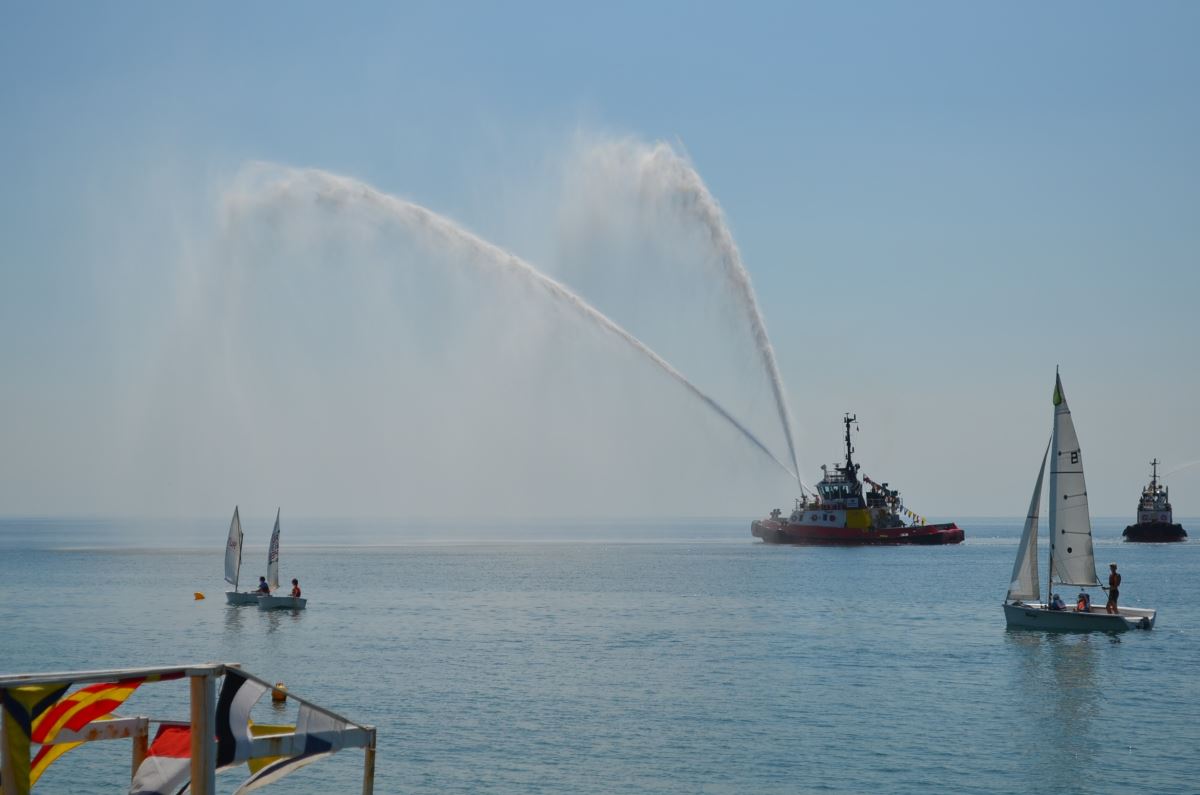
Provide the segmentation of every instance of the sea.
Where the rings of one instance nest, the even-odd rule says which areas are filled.
[[[1001,607],[1015,556],[1022,519],[959,519],[967,542],[947,547],[838,548],[771,546],[750,537],[748,518],[506,523],[283,520],[282,577],[300,579],[309,609],[268,613],[224,604],[225,517],[202,521],[0,520],[0,674],[228,661],[356,722],[377,727],[376,793],[641,793],[729,795],[751,793],[1200,793],[1200,520],[1184,519],[1191,541],[1168,545],[1122,543],[1123,519],[1093,521],[1098,569],[1120,564],[1122,603],[1159,609],[1154,630],[1082,635],[1006,630]],[[61,757],[37,784],[37,793],[121,793],[129,788],[130,742],[90,742]],[[361,792],[364,754],[347,749],[264,789],[302,795]],[[189,715],[186,683],[143,684],[119,713],[182,721]],[[264,573],[271,519],[246,523],[245,584]],[[285,725],[296,718],[294,700],[278,704],[264,697],[252,713],[256,723]],[[218,792],[232,793],[247,775],[244,766],[218,775]]]

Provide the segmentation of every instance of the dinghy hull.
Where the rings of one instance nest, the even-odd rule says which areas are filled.
[[[1015,602],[1003,604],[1008,628],[1072,632],[1121,632],[1133,629],[1152,629],[1156,619],[1156,610],[1120,607],[1118,614],[1107,614],[1101,606],[1093,606],[1089,612],[1077,612],[1073,610],[1049,610],[1043,603],[1023,603]]]
[[[284,609],[301,610],[306,609],[307,599],[303,597],[281,596],[263,596],[258,599],[257,605],[260,610]]]
[[[234,591],[225,593],[228,605],[253,605],[257,604],[260,597],[259,593],[251,592],[238,592]]]

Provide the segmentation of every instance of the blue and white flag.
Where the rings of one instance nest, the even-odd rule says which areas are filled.
[[[294,755],[274,762],[250,776],[236,791],[234,795],[242,795],[276,781],[297,770],[317,760],[330,755],[344,747],[344,733],[349,727],[347,723],[310,708],[307,704],[301,704],[298,712],[296,728],[292,746]]]
[[[235,669],[226,669],[221,691],[218,698],[216,720],[217,748],[217,769],[222,770],[245,761],[250,757],[252,737],[249,727],[250,712],[256,702],[269,689],[267,685],[248,679]]]

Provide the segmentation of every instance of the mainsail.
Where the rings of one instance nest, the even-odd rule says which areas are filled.
[[[1051,552],[1051,578],[1063,584],[1087,587],[1094,587],[1100,585],[1095,569],[1090,519],[1080,446],[1060,379],[1056,373],[1056,384],[1053,400],[1055,406],[1053,434],[1050,449],[1056,454],[1051,461],[1049,511],[1049,525]]]
[[[237,506],[235,507],[228,538],[225,560],[225,580],[231,584],[236,592],[240,571],[243,541],[243,536]]]
[[[1036,600],[1040,598],[1040,587],[1037,560],[1037,551],[1039,508],[1046,462],[1050,448],[1048,443],[1037,478],[1013,570],[1007,599]]]
[[[268,572],[267,577],[268,583],[272,591],[279,587],[279,542],[280,532],[279,509],[277,509],[277,515],[273,531],[270,542],[268,558]]]

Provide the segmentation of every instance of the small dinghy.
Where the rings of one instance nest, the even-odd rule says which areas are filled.
[[[225,556],[225,580],[233,586],[233,590],[225,592],[227,603],[231,605],[249,605],[256,604],[260,595],[258,592],[241,592],[237,590],[240,572],[243,544],[243,536],[237,505],[234,512],[229,531]]]
[[[279,512],[277,509],[277,516],[272,534],[269,548],[267,581],[272,592],[279,588],[280,527]],[[259,610],[284,609],[300,610],[306,608],[307,599],[302,597],[265,594],[258,597],[257,602]]]

